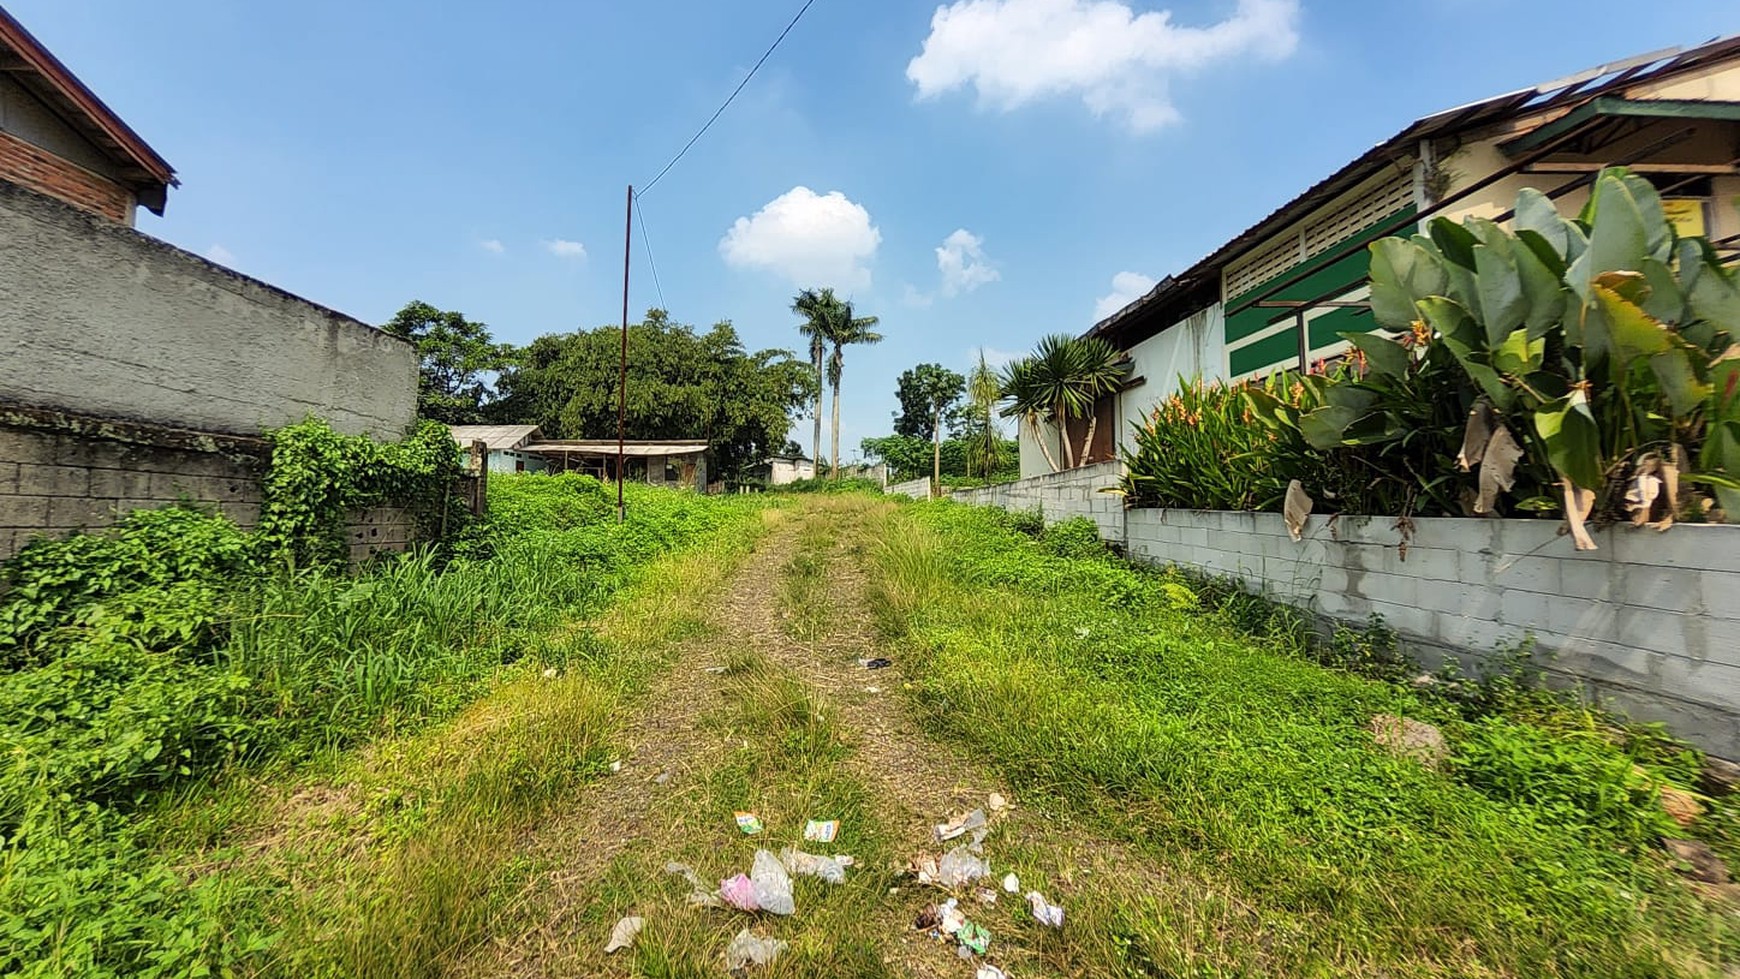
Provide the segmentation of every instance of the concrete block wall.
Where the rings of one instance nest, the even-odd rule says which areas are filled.
[[[249,436],[318,415],[342,432],[396,441],[408,432],[416,411],[417,362],[411,345],[367,325],[66,203],[0,179],[0,402],[213,433]]]
[[[108,527],[130,512],[188,501],[208,505],[248,529],[258,524],[261,503],[260,479],[266,467],[267,445],[257,440],[221,438],[199,433],[164,431],[99,421],[0,410],[0,562],[10,558],[35,536],[61,537]],[[383,507],[355,513],[348,522],[351,561],[360,564],[379,554],[405,552],[416,538],[413,515],[400,508]]]
[[[1102,538],[1115,542],[1123,542],[1125,513],[1122,496],[1104,491],[1118,487],[1123,471],[1122,462],[1109,461],[1103,463],[1025,478],[1017,481],[978,488],[957,490],[949,494],[953,499],[972,504],[997,506],[1008,510],[1041,511],[1046,522],[1053,523],[1077,516],[1087,517],[1098,524]]]
[[[1559,681],[1575,682],[1639,720],[1665,722],[1675,733],[1720,756],[1740,758],[1740,526],[1679,525],[1664,533],[1625,526],[1596,532],[1597,552],[1577,552],[1554,521],[1416,518],[1405,550],[1394,518],[1313,516],[1302,541],[1292,542],[1277,514],[1140,509],[1127,512],[1124,542],[1132,557],[1156,564],[1176,564],[1242,579],[1248,587],[1334,620],[1361,623],[1376,613],[1421,657],[1454,656],[1466,664],[1532,636],[1544,667]]]
[[[928,475],[920,478],[897,483],[889,484],[886,488],[887,494],[904,496],[914,499],[929,499],[931,494],[931,479]]]

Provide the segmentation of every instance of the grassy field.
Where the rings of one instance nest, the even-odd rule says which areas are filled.
[[[1636,764],[1656,779],[1686,778],[1687,758],[1655,739],[1629,737],[1592,715],[1514,690],[1475,706],[1426,698],[1409,687],[1319,665],[1297,629],[1252,631],[1183,579],[1133,570],[1107,557],[1081,526],[1024,534],[1007,514],[933,503],[891,517],[874,556],[879,624],[904,655],[917,701],[938,736],[968,747],[1025,793],[1126,845],[1157,870],[1162,885],[1116,894],[1088,879],[1066,896],[1079,907],[1071,943],[1052,962],[1063,973],[1089,975],[1422,975],[1597,976],[1720,975],[1740,959],[1740,933],[1733,910],[1708,903],[1671,872],[1653,837],[1668,826]],[[1444,774],[1376,750],[1365,726],[1379,712],[1441,724],[1454,752]]]

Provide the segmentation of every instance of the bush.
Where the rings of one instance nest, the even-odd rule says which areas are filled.
[[[1040,538],[1046,550],[1059,557],[1069,559],[1086,559],[1106,556],[1108,552],[1105,544],[1100,537],[1098,526],[1089,518],[1076,516],[1045,528]]]
[[[882,493],[881,483],[871,479],[862,477],[849,477],[837,479],[825,476],[798,480],[774,488],[777,492],[798,493],[842,493],[859,492]]]

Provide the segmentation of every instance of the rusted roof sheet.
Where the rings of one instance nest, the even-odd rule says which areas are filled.
[[[710,444],[705,440],[629,440],[622,445],[623,455],[631,457],[657,457],[690,455],[705,452]],[[575,455],[613,456],[617,454],[618,442],[613,439],[596,440],[545,440],[530,443],[523,447],[527,451],[547,455],[560,455],[565,453]]]
[[[91,143],[121,166],[131,181],[140,204],[160,215],[164,212],[168,188],[180,185],[171,166],[8,12],[0,6],[0,68],[57,110],[65,121],[80,131]]]

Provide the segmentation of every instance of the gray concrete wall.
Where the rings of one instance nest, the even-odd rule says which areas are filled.
[[[225,434],[251,435],[317,415],[342,432],[396,440],[407,432],[415,415],[417,367],[411,345],[341,314],[207,262],[201,257],[0,180],[0,401]]]
[[[1310,518],[1303,541],[1292,542],[1277,514],[1140,509],[1126,513],[1124,541],[1132,558],[1238,577],[1252,589],[1339,621],[1362,623],[1376,613],[1426,660],[1448,654],[1466,662],[1534,637],[1548,671],[1561,681],[1575,682],[1639,720],[1665,722],[1675,733],[1720,756],[1740,758],[1740,526],[1679,525],[1665,533],[1622,526],[1595,533],[1600,550],[1578,553],[1553,521],[1418,518],[1404,555],[1393,518]]]
[[[987,487],[951,491],[950,498],[971,504],[992,505],[1011,510],[1040,510],[1047,524],[1078,516],[1088,517],[1099,526],[1102,539],[1121,543],[1124,538],[1123,496],[1103,491],[1117,488],[1123,472],[1122,462],[1115,460],[1060,472],[1044,474]]]
[[[931,495],[931,480],[930,476],[926,476],[902,482],[889,484],[886,488],[887,494],[904,496],[914,499],[929,499]]]

